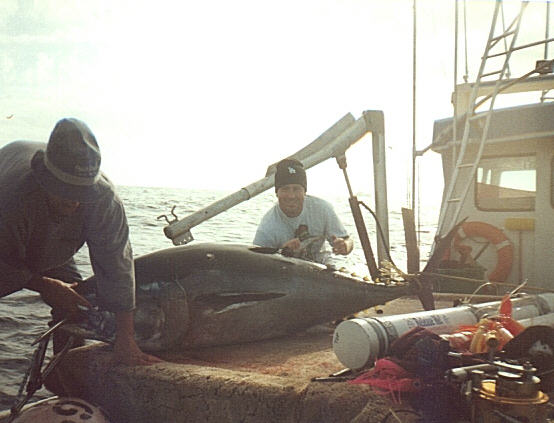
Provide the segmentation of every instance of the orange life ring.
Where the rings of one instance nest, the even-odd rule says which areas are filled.
[[[513,244],[502,230],[490,224],[483,222],[474,221],[472,222],[464,222],[454,237],[453,246],[461,255],[463,259],[468,256],[471,251],[471,247],[467,246],[461,244],[464,239],[472,237],[481,237],[486,239],[496,247],[497,255],[497,265],[488,276],[488,280],[492,282],[504,282],[510,274],[513,262]]]

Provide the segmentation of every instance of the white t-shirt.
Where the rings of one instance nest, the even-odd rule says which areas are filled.
[[[285,215],[277,203],[264,215],[257,229],[253,244],[264,247],[281,248],[283,244],[292,239],[297,237],[296,232],[300,225],[305,225],[309,236],[321,236],[324,238],[319,241],[314,243],[310,249],[309,258],[316,261],[323,262],[327,256],[322,248],[324,245],[325,238],[330,244],[333,237],[346,237],[348,234],[336,214],[331,204],[323,199],[307,195],[304,200],[303,209],[299,216],[291,218]]]

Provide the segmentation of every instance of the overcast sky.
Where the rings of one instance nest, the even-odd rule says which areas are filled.
[[[359,118],[363,110],[384,110],[390,196],[404,199],[411,168],[412,118],[413,2],[409,0],[263,0],[163,1],[1,0],[0,5],[0,145],[16,139],[46,140],[56,120],[69,115],[85,120],[97,136],[103,155],[103,169],[117,184],[234,190],[262,178],[268,165],[302,148],[348,112]],[[453,87],[454,1],[422,0],[417,2],[417,142],[420,149],[431,143],[433,120],[452,115],[450,96]],[[492,0],[469,1],[468,32],[470,75],[475,74],[488,32],[494,4]],[[347,155],[355,191],[371,190],[370,143],[364,142]],[[345,187],[339,168],[331,162],[320,170],[307,173],[314,191]],[[426,189],[441,192],[439,155],[430,152],[422,166],[436,176],[424,181]],[[465,64],[460,56],[460,81]]]

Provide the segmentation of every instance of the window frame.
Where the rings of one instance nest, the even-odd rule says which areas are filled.
[[[512,154],[492,155],[482,156],[481,160],[486,159],[518,158],[523,157],[535,157],[535,193],[533,206],[530,208],[488,208],[481,206],[478,202],[478,180],[477,175],[481,162],[478,164],[473,178],[474,182],[474,204],[477,210],[487,212],[532,212],[536,211],[537,187],[537,153],[524,153],[520,154]],[[552,202],[554,207],[554,189],[551,190],[552,198]],[[553,160],[553,166],[552,179],[554,179],[554,157]]]

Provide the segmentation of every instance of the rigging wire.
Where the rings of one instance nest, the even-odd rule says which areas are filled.
[[[388,260],[396,267],[397,267],[392,258],[390,251],[390,246],[387,242],[385,235],[379,220],[375,212],[368,206],[362,201],[358,201],[358,204],[362,206],[367,210],[368,210],[373,217],[376,224],[377,232],[377,236],[381,238]]]
[[[457,128],[458,106],[458,90],[457,86],[458,72],[458,48],[459,40],[458,42],[459,26],[459,5],[458,1],[455,1],[454,26],[454,55],[453,90],[454,94],[453,105],[452,142],[451,157],[452,163],[456,163],[456,150]],[[466,34],[465,39],[465,59],[466,72],[464,76],[465,83],[467,81],[468,74],[467,55],[467,51],[466,16],[466,2],[464,1],[464,33]]]
[[[465,73],[463,77],[465,83],[469,82],[468,81],[469,74],[468,61],[468,53],[467,30],[467,4],[466,0],[464,0],[463,5],[464,32],[464,43],[465,65]],[[458,18],[456,18],[456,38],[457,36],[457,31],[458,33],[457,24]],[[456,43],[456,48],[457,46],[457,41]],[[456,5],[457,7],[457,3],[456,1]]]
[[[457,91],[458,57],[458,35],[459,31],[458,27],[459,23],[459,8],[457,0],[455,3],[454,24],[454,62],[453,83],[454,101],[453,99],[454,113],[453,126],[452,130],[453,136],[453,140],[452,138],[453,146],[456,139],[457,133],[457,108],[458,98]],[[467,81],[467,41],[467,37],[465,41],[466,57],[466,72],[463,77],[466,83]],[[465,6],[464,8],[464,28],[465,26]],[[465,0],[464,1],[464,7],[465,5]]]
[[[418,201],[417,206],[417,230],[416,234],[417,238],[417,245],[419,253],[418,256],[417,270],[419,271],[420,269],[421,257],[420,255],[421,251],[420,239],[421,233],[421,201]],[[418,188],[417,196],[419,200],[420,198],[421,183],[420,178],[420,168],[418,163],[417,182],[417,190]]]
[[[416,0],[413,0],[413,50],[412,54],[413,58],[412,91],[413,89],[412,98],[412,172],[411,181],[412,179],[411,188],[411,209],[415,214],[416,196],[418,201],[418,211],[417,215],[418,221],[418,229],[416,232],[416,242],[418,249],[420,248],[419,213],[419,176],[416,181],[417,154],[416,135],[416,127],[417,79],[417,15]],[[391,258],[391,263],[393,263]]]
[[[416,98],[416,78],[417,70],[416,66],[417,64],[416,60],[417,44],[417,15],[416,0],[413,0],[413,41],[412,64],[412,137],[412,162],[411,205],[411,209],[415,210],[415,201],[416,181],[415,177],[416,171]]]
[[[550,2],[546,2],[546,14],[545,35],[545,40],[548,40],[550,37],[549,25],[550,19]],[[545,43],[544,52],[544,60],[548,60],[548,49],[549,43],[547,42]],[[547,93],[551,90],[543,90],[542,94],[540,98],[541,103],[543,103],[546,99]]]
[[[546,2],[546,17],[545,34],[545,38],[547,41],[550,37],[549,25],[550,19],[550,2]],[[548,51],[549,43],[545,43],[544,59],[547,60],[548,58]]]

